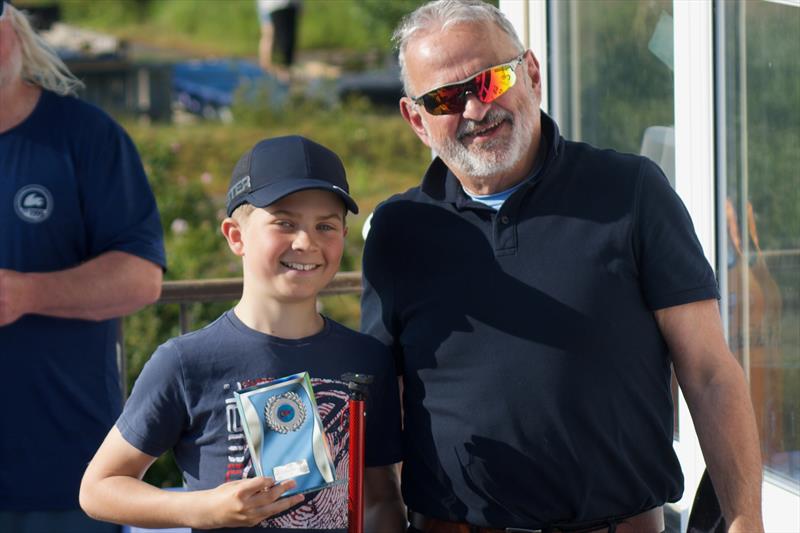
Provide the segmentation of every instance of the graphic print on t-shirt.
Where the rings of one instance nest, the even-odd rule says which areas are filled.
[[[293,528],[328,529],[347,528],[347,483],[340,483],[317,492],[307,494],[304,502],[282,514],[270,518],[260,523],[261,527],[276,528]],[[311,378],[319,413],[335,465],[337,480],[347,479],[349,462],[348,446],[349,442],[348,425],[348,391],[346,383],[336,380]],[[225,474],[225,482],[249,477],[253,468],[232,391],[254,386],[275,379],[271,377],[247,380],[224,387],[229,396],[225,399],[228,439],[228,462]]]

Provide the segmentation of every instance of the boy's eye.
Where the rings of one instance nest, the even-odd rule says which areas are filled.
[[[291,221],[285,220],[277,220],[273,223],[279,226],[279,227],[289,229],[294,227],[294,225]]]
[[[320,224],[317,228],[321,231],[334,231],[337,229],[335,225],[329,224]]]

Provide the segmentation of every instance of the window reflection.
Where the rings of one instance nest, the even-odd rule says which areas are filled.
[[[765,464],[770,473],[800,482],[800,436],[798,416],[800,400],[800,196],[800,61],[800,8],[760,0],[756,2],[719,2],[717,12],[724,64],[721,73],[718,132],[720,149],[719,165],[721,185],[724,195],[720,207],[719,250],[721,283],[725,297],[729,345],[748,375]]]
[[[652,0],[645,2],[633,2],[629,0],[608,0],[592,2],[570,0],[549,3],[555,39],[551,42],[552,56],[549,63],[554,85],[551,92],[551,109],[566,137],[625,152],[638,153],[642,147],[646,131],[653,126],[667,126],[670,130],[674,121],[673,96],[674,83],[672,57],[672,0]],[[652,140],[668,142],[669,131],[652,130]]]

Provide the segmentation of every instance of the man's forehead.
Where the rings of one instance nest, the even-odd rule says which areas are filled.
[[[492,23],[475,22],[477,23],[461,23],[443,28],[437,28],[414,36],[408,44],[405,54],[406,69],[410,86],[418,93],[467,78],[487,68],[508,60],[518,52],[510,37]]]

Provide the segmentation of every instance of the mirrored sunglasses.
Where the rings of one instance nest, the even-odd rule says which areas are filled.
[[[468,95],[473,94],[483,103],[489,103],[498,98],[514,86],[516,79],[515,70],[524,58],[524,53],[509,62],[491,67],[478,73],[467,80],[451,83],[432,90],[416,98],[411,98],[416,105],[423,105],[427,112],[432,115],[441,115],[459,113],[465,109]]]

